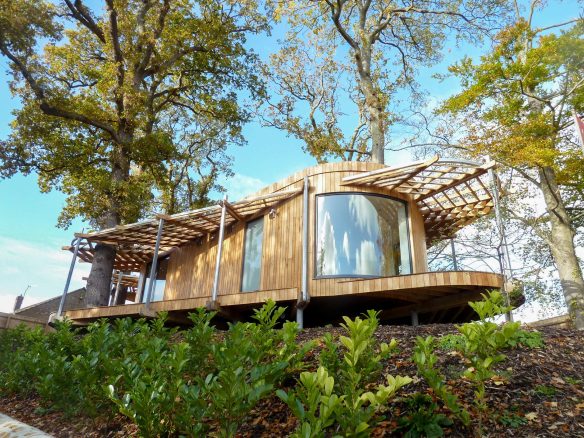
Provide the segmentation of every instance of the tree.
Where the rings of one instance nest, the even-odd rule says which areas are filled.
[[[531,227],[547,243],[558,271],[565,299],[576,326],[580,329],[584,329],[584,281],[574,242],[576,231],[574,224],[575,214],[581,215],[584,183],[584,159],[572,133],[571,111],[584,111],[584,38],[584,21],[580,19],[538,29],[533,23],[534,12],[542,5],[539,1],[533,0],[529,7],[527,18],[523,18],[517,6],[515,23],[498,34],[493,50],[475,63],[467,57],[450,69],[461,80],[463,90],[445,102],[441,112],[459,116],[459,127],[466,130],[459,142],[474,155],[487,155],[512,168],[539,190],[545,204],[545,212],[542,216],[516,217]],[[553,31],[572,25],[559,33]]]
[[[106,228],[137,220],[153,196],[153,188],[164,191],[169,184],[161,180],[189,149],[170,127],[180,110],[183,127],[201,126],[212,120],[237,137],[248,114],[237,105],[237,89],[248,89],[253,95],[260,90],[253,69],[255,58],[244,47],[246,33],[262,30],[266,25],[253,0],[246,2],[210,0],[104,0],[104,10],[93,10],[81,0],[64,0],[57,5],[46,0],[15,0],[0,3],[0,53],[8,60],[13,77],[12,92],[22,100],[22,108],[16,111],[12,134],[0,151],[4,178],[18,172],[37,172],[42,190],[58,189],[69,195],[59,223],[66,226],[75,215],[85,218],[96,228]],[[106,305],[116,248],[101,244],[95,247],[95,255],[87,285],[88,305]],[[193,169],[185,169],[180,184]]]
[[[497,0],[484,2],[435,0],[423,1],[320,0],[311,2],[288,2],[275,11],[285,14],[292,29],[281,54],[272,58],[272,75],[276,90],[284,96],[281,103],[271,103],[275,110],[273,124],[302,139],[308,138],[308,151],[314,150],[318,160],[327,153],[332,155],[359,158],[369,155],[374,162],[383,163],[385,146],[389,136],[389,126],[399,119],[399,115],[390,110],[392,99],[403,86],[415,91],[415,69],[420,66],[433,64],[439,59],[444,42],[454,31],[457,39],[474,38],[488,32],[504,19],[505,3]],[[338,108],[351,101],[358,106],[358,120],[352,134],[345,139],[340,128]],[[301,108],[295,117],[293,102],[302,102],[309,107],[307,123],[301,123]],[[349,96],[340,104],[333,89],[339,86],[337,78],[343,78],[343,85]],[[364,136],[361,130],[364,123],[369,134]],[[309,36],[305,39],[296,37],[304,32]],[[318,110],[322,114],[320,119],[313,117]],[[313,62],[318,55],[325,57]],[[318,44],[311,44],[313,40],[318,40]]]

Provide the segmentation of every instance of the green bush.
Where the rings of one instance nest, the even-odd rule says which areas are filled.
[[[276,393],[287,404],[300,422],[295,436],[310,437],[321,436],[328,427],[335,424],[335,432],[339,432],[344,436],[367,436],[370,429],[374,424],[376,414],[401,387],[411,382],[411,378],[407,377],[386,375],[386,384],[373,384],[382,367],[381,361],[388,358],[397,345],[394,339],[389,345],[384,343],[377,348],[373,336],[378,326],[377,313],[370,311],[365,319],[358,317],[352,320],[344,316],[345,323],[341,325],[349,335],[339,337],[344,349],[342,360],[339,360],[339,349],[329,336],[324,339],[325,347],[320,357],[321,365],[316,372],[305,372],[300,375],[299,384],[295,389],[287,393],[281,390]],[[331,367],[330,375],[325,366]],[[367,391],[372,385],[374,390]]]
[[[425,394],[416,393],[405,399],[407,410],[406,414],[397,420],[401,430],[405,431],[404,438],[417,438],[421,437],[434,438],[442,437],[444,434],[443,427],[452,425],[453,423],[448,417],[438,412],[438,405],[433,401],[431,397]]]

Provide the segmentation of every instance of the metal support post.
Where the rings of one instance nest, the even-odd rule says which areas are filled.
[[[220,275],[220,266],[221,262],[222,250],[224,235],[225,220],[226,214],[226,209],[227,195],[225,195],[223,199],[218,240],[218,245],[216,263],[215,270],[213,287],[212,292],[212,303],[215,303],[217,301],[219,281]]]
[[[418,316],[418,312],[416,311],[412,311],[411,314],[411,323],[413,327],[417,327],[419,324]]]
[[[451,250],[452,254],[454,271],[458,271],[458,266],[457,259],[454,242],[454,238],[451,238],[450,240],[451,246]]]
[[[308,288],[308,249],[309,227],[308,223],[309,211],[309,181],[308,176],[305,176],[304,181],[303,199],[302,246],[302,286],[301,295],[297,304],[297,322],[299,327],[303,328],[304,319],[303,314],[304,308],[308,305],[310,298]]]
[[[146,295],[146,299],[145,306],[148,310],[151,301],[157,274],[157,269],[159,248],[164,225],[164,219],[160,218],[159,223],[153,258],[151,266],[150,275],[150,279],[148,285],[148,292]]]
[[[64,289],[63,294],[60,301],[57,313],[57,318],[60,318],[64,309],[66,298],[67,293],[68,293],[73,271],[75,266],[76,261],[81,240],[81,238],[77,236],[76,240],[73,254],[66,282]]]
[[[122,272],[118,270],[118,280],[116,286],[115,293],[113,298],[113,302],[110,304],[115,306],[118,300],[121,284],[122,276]]]
[[[508,282],[513,276],[504,225],[501,215],[500,208],[500,201],[496,174],[492,167],[489,171],[489,176],[491,180],[496,221],[499,237],[499,244],[497,250],[500,267],[503,278],[503,285],[502,289],[506,302],[507,307],[511,305],[509,294],[507,287]],[[505,314],[507,321],[513,321],[513,316],[511,310]]]

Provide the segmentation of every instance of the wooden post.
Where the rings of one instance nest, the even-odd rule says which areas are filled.
[[[63,312],[66,298],[69,288],[72,276],[76,261],[81,239],[80,237],[77,237],[71,263],[63,293],[60,301],[57,313],[57,318],[61,318]]]
[[[146,309],[149,309],[156,280],[157,272],[158,254],[159,252],[160,242],[164,225],[164,219],[160,217],[159,223],[153,258],[151,266],[150,275],[150,280],[148,284],[148,292],[146,296],[146,300],[145,305]]]
[[[116,304],[118,300],[121,284],[122,277],[122,273],[119,269],[118,272],[118,279],[114,296],[111,305],[116,305]]]
[[[224,231],[227,202],[227,195],[225,195],[222,203],[222,207],[220,225],[219,231],[218,242],[217,254],[213,286],[212,293],[212,298],[211,300],[213,304],[217,301],[219,280],[220,278],[220,266],[221,262],[222,250],[224,235]]]

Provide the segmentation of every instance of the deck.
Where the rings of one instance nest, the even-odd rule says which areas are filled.
[[[502,284],[502,277],[498,274],[486,272],[458,271],[432,272],[399,276],[364,279],[338,279],[326,281],[327,287],[320,287],[317,294],[310,294],[311,300],[306,310],[306,318],[310,325],[317,325],[323,322],[339,321],[342,315],[354,315],[369,309],[381,310],[382,321],[395,322],[407,322],[412,312],[419,314],[420,323],[439,322],[443,320],[463,321],[470,319],[473,315],[467,304],[470,301],[480,299],[480,294],[486,290],[500,288]],[[211,298],[210,294],[205,296],[152,302],[148,311],[142,303],[68,310],[64,315],[79,324],[85,324],[100,318],[152,316],[161,311],[167,311],[171,320],[187,322],[186,314],[194,309],[205,306]],[[229,320],[246,319],[252,310],[270,298],[292,310],[296,302],[299,291],[296,287],[282,289],[243,293],[223,293],[219,291],[218,302],[222,316]]]

